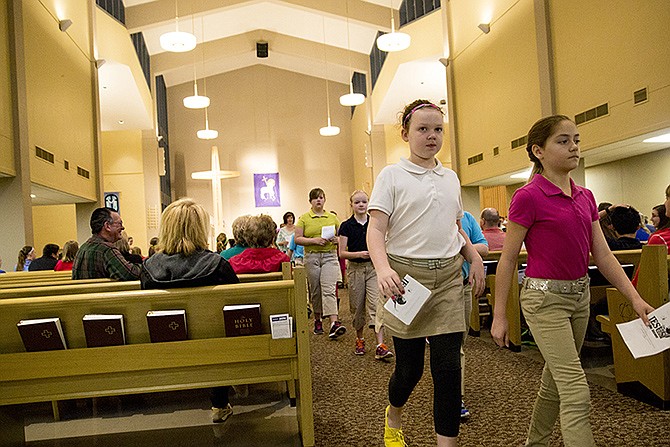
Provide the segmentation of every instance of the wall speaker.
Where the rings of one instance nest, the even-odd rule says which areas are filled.
[[[256,42],[256,49],[257,57],[260,58],[267,58],[268,56],[268,42],[262,41],[258,41],[260,42]]]

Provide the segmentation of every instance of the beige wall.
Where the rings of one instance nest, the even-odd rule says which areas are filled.
[[[75,205],[71,204],[69,205],[59,205],[35,206],[32,208],[33,218],[33,224],[35,236],[34,245],[36,252],[40,257],[44,246],[49,243],[56,243],[61,249],[65,242],[71,240],[77,240],[76,221],[76,214]],[[77,241],[81,244],[85,241]]]
[[[339,105],[337,98],[349,90],[346,85],[329,82],[332,124],[341,127],[341,133],[334,137],[320,137],[319,128],[325,126],[327,121],[325,80],[259,65],[207,78],[206,91],[211,100],[209,115],[210,128],[219,130],[219,138],[208,141],[196,139],[196,130],[204,128],[204,111],[183,108],[182,99],[192,93],[192,83],[185,83],[168,89],[169,136],[173,189],[175,197],[191,196],[212,213],[211,182],[190,179],[191,172],[211,170],[211,145],[218,145],[221,169],[240,171],[241,177],[222,181],[223,211],[225,223],[224,229],[228,234],[233,219],[242,214],[267,213],[279,223],[284,212],[293,211],[297,216],[309,210],[308,193],[311,188],[320,187],[326,192],[327,200],[326,209],[335,209],[341,218],[349,213],[348,198],[354,186],[350,108]],[[281,207],[255,208],[252,174],[280,172],[280,187]]]
[[[664,150],[639,156],[624,159],[614,162],[588,168],[585,170],[586,186],[593,191],[596,201],[600,202],[625,203],[633,206],[645,215],[650,216],[651,208],[664,202],[666,189],[670,183],[670,148]]]
[[[511,141],[524,135],[532,123],[540,113],[540,100],[533,0],[522,0],[506,11],[503,4],[513,2],[496,2],[497,9],[488,12],[487,6],[490,2],[463,0],[456,0],[452,2],[453,16],[451,22],[453,38],[452,69],[454,73],[453,97],[455,102],[455,122],[458,141],[458,154],[457,167],[461,181],[465,185],[511,171],[527,167],[527,158],[524,149],[511,150]],[[492,17],[491,32],[485,35],[476,27],[488,13]],[[467,159],[482,152],[484,160],[469,166]],[[493,157],[493,147],[499,147],[500,155]]]
[[[142,131],[137,130],[133,131],[118,131],[102,132],[103,173],[104,187],[105,192],[119,192],[120,200],[120,211],[127,234],[134,238],[134,244],[142,248],[144,254],[148,250],[147,227],[147,202],[145,198],[145,180],[143,155],[144,149]]]
[[[355,189],[360,189],[365,191],[371,193],[373,183],[374,179],[372,175],[372,166],[374,162],[374,158],[371,133],[369,129],[369,120],[368,116],[369,100],[363,104],[356,107],[351,122],[352,146],[353,155],[354,185]]]
[[[560,2],[550,2],[551,30],[554,44],[557,111],[571,116],[604,103],[609,103],[609,115],[580,126],[583,137],[582,150],[586,152],[592,148],[670,126],[670,26],[670,5],[667,0],[650,0],[640,3],[621,0],[596,0],[585,2],[578,0],[564,0]],[[633,92],[644,87],[648,89],[648,102],[633,105]]]
[[[88,2],[71,0],[67,2],[45,2],[50,10],[45,9],[39,1],[27,0],[23,2],[25,38],[26,92],[27,99],[31,181],[41,185],[87,199],[97,200],[96,169],[94,155],[96,124],[95,104],[89,34]],[[70,18],[73,22],[67,33],[60,32],[56,21],[52,15],[62,11],[65,17]],[[35,156],[35,146],[39,146],[55,155],[55,163],[51,164]],[[89,180],[77,175],[77,165],[91,172]],[[64,160],[69,161],[70,169],[64,170]]]
[[[9,19],[8,15],[7,2],[2,2],[0,5],[0,175],[15,175],[14,159],[13,134],[13,105],[11,88],[9,41]]]

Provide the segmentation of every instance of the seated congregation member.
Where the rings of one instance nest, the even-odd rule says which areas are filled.
[[[501,220],[498,211],[494,208],[486,208],[481,212],[480,226],[484,236],[488,244],[488,249],[492,251],[501,251],[506,234],[500,227]]]
[[[670,219],[666,214],[666,208],[664,204],[660,204],[652,208],[651,218],[650,218],[652,226],[655,228],[652,233],[666,226]]]
[[[134,246],[130,247],[130,253],[134,255],[138,256],[143,260],[144,258],[142,254],[141,248],[137,246]]]
[[[63,248],[63,255],[62,259],[58,260],[54,269],[56,271],[71,271],[73,267],[73,263],[79,248],[78,241],[71,240],[66,242]]]
[[[216,252],[220,254],[221,252],[225,250],[228,242],[227,235],[224,233],[219,233],[219,234],[216,239]]]
[[[639,213],[635,208],[628,206],[611,206],[606,209],[606,212],[609,216],[617,236],[616,239],[607,241],[610,250],[623,250],[640,249],[642,245],[636,238],[635,234],[640,226],[640,217]]]
[[[221,252],[220,254],[224,259],[229,260],[234,256],[240,254],[249,247],[246,238],[246,234],[247,226],[251,217],[250,215],[245,215],[237,218],[233,221],[232,226],[233,235],[235,240],[235,245],[228,249]]]
[[[148,251],[148,257],[150,257],[154,254],[155,254],[157,243],[158,245],[158,237],[153,237],[150,239],[150,243]]]
[[[55,267],[58,261],[58,254],[60,247],[56,244],[49,243],[44,246],[43,251],[43,255],[39,258],[35,259],[30,265],[28,271],[41,271],[54,270]]]
[[[265,273],[281,271],[281,267],[282,263],[291,261],[287,254],[272,246],[276,236],[276,224],[270,216],[262,214],[258,216],[253,216],[249,218],[245,232],[245,238],[249,247],[241,253],[230,258],[229,262],[233,269],[237,273]]]
[[[114,246],[115,242],[121,239],[124,228],[122,220],[118,213],[108,208],[98,208],[91,214],[90,223],[92,235],[80,248],[73,263],[72,274],[73,279],[110,278],[117,280],[135,280],[139,278],[141,266],[127,261],[118,249]]]
[[[228,262],[220,256],[208,250],[209,230],[209,216],[203,207],[189,198],[183,198],[167,206],[162,215],[159,236],[159,242],[156,253],[145,261],[140,278],[142,289],[192,287],[221,284],[238,283],[238,278]],[[213,422],[224,422],[233,412],[228,395],[230,386],[213,388],[211,397]]]
[[[126,260],[134,264],[142,264],[143,260],[142,256],[135,254],[131,252],[131,247],[129,243],[129,239],[127,235],[124,230],[121,238],[114,243],[115,247],[119,250]]]
[[[17,263],[15,267],[15,271],[28,271],[29,266],[36,256],[33,246],[25,246],[19,251]]]
[[[617,238],[617,236],[613,228],[609,214],[608,215],[607,210],[614,205],[609,202],[600,202],[597,208],[599,216],[599,223],[604,236],[607,242]]]
[[[655,223],[657,230],[650,235],[647,245],[665,245],[668,249],[668,253],[670,256],[670,185],[667,186],[665,193],[666,198],[664,204],[653,208],[657,210],[659,219]],[[632,281],[633,285],[637,286],[639,270],[637,270]]]

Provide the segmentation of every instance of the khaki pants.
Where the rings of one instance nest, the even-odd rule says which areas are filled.
[[[374,321],[376,314],[376,306],[379,294],[377,280],[377,275],[371,262],[353,262],[349,261],[347,264],[347,269],[346,273],[348,285],[350,310],[353,318],[353,326],[357,331],[363,329],[366,324],[366,309],[367,309],[369,321]],[[370,315],[371,307],[374,309]]]
[[[337,255],[334,251],[324,253],[305,253],[304,263],[306,270],[313,313],[323,315],[338,315],[336,292],[336,284],[338,276],[339,266]]]
[[[521,295],[521,305],[525,318],[545,361],[540,388],[534,407],[526,446],[547,446],[556,420],[559,415],[562,435],[565,447],[590,447],[595,445],[589,421],[590,405],[590,393],[585,374],[581,366],[579,355],[585,335],[589,316],[590,293],[588,287],[582,294],[557,294],[523,288]]]

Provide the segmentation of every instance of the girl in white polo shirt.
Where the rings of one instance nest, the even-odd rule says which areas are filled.
[[[459,180],[454,172],[444,167],[435,157],[443,142],[443,113],[439,107],[426,100],[417,100],[407,106],[401,116],[401,137],[409,143],[410,157],[382,170],[376,180],[369,207],[368,249],[377,274],[381,300],[378,306],[377,327],[384,325],[393,338],[396,355],[395,370],[389,382],[389,405],[386,410],[384,439],[386,447],[405,447],[401,424],[403,407],[422,375],[426,336],[430,342],[431,372],[434,384],[434,420],[438,446],[456,446],[460,419],[461,396],[460,387],[460,348],[466,321],[462,287],[461,265],[464,257],[471,263],[470,281],[474,282],[473,292],[480,296],[484,286],[484,271],[481,259],[460,226],[460,220],[463,215]],[[383,309],[383,300],[405,293],[400,279],[408,274],[432,291],[431,295],[410,325],[406,325]]]

